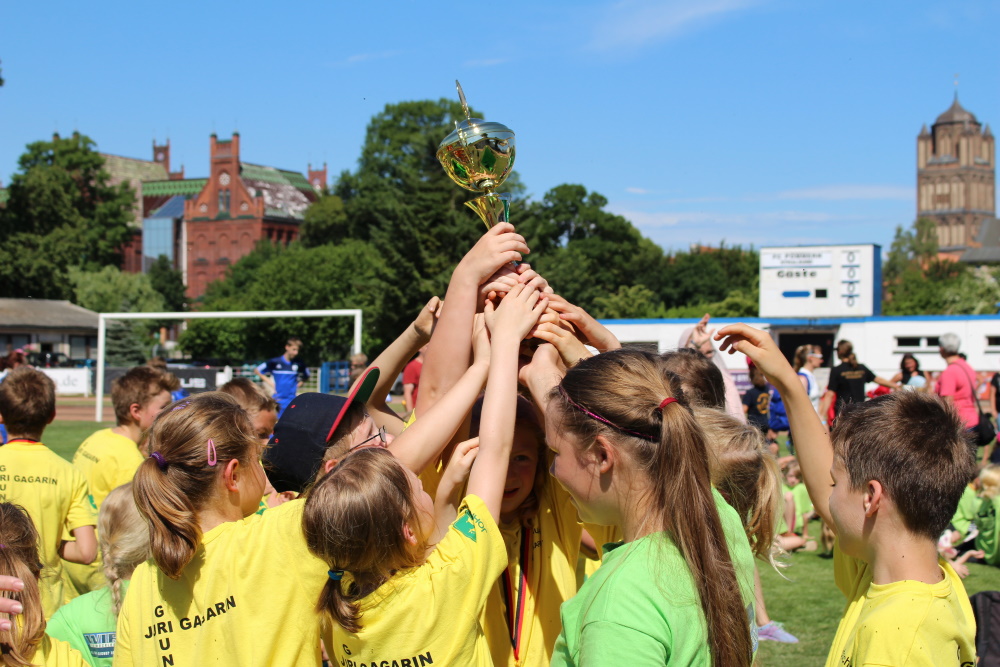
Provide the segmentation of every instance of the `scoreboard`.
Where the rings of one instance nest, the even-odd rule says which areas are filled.
[[[864,317],[881,314],[881,246],[872,244],[853,245],[770,247],[762,248],[760,252],[759,317],[766,318]]]

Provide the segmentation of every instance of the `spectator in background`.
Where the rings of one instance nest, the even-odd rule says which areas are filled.
[[[302,343],[299,338],[293,337],[287,340],[284,354],[262,363],[254,371],[262,381],[266,381],[266,374],[270,374],[274,383],[275,391],[273,395],[279,406],[278,415],[279,419],[286,406],[295,398],[299,389],[310,376],[308,368],[301,362],[294,361],[298,354]]]
[[[978,424],[979,419],[975,393],[975,370],[959,355],[960,339],[955,333],[948,333],[941,336],[939,340],[939,353],[948,365],[945,370],[941,372],[936,383],[935,390],[938,395],[944,397],[946,401],[954,405],[966,427],[973,428]]]
[[[416,357],[406,365],[403,374],[404,405],[407,411],[412,412],[415,408],[417,399],[420,376],[422,370],[424,353],[426,349],[426,344],[418,352]]]
[[[837,345],[837,355],[841,363],[832,369],[827,390],[822,399],[820,406],[819,413],[824,424],[831,404],[836,398],[834,409],[835,414],[839,414],[846,403],[861,403],[865,401],[865,385],[871,381],[891,389],[895,387],[893,383],[878,376],[866,366],[857,361],[851,341],[841,340]]]
[[[800,345],[795,352],[793,366],[815,409],[819,412],[821,398],[822,394],[813,371],[823,364],[823,355],[818,346],[806,345]]]
[[[749,370],[749,377],[752,387],[745,392],[742,399],[744,410],[748,423],[756,428],[766,435],[768,431],[768,422],[770,398],[766,378],[756,366],[750,365]]]
[[[351,355],[350,361],[349,380],[348,387],[353,386],[355,382],[364,372],[368,365],[368,358],[366,354],[362,353]]]
[[[893,376],[891,382],[895,384],[900,384],[907,389],[924,391],[928,390],[930,386],[930,382],[928,374],[920,370],[919,363],[917,359],[911,354],[908,353],[903,355],[900,365],[900,372]]]

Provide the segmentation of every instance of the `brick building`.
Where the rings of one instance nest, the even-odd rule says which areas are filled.
[[[935,220],[938,225],[938,237],[940,249],[966,261],[985,261],[981,253],[968,251],[996,244],[993,239],[983,237],[987,224],[995,219],[995,151],[994,138],[988,125],[984,128],[971,113],[961,106],[956,95],[951,107],[938,116],[930,131],[924,125],[917,139],[917,215]]]
[[[189,298],[196,299],[202,295],[210,282],[224,277],[227,267],[247,254],[263,239],[286,245],[297,238],[305,209],[318,198],[327,181],[326,165],[321,169],[308,168],[308,174],[243,162],[240,155],[240,134],[234,133],[230,139],[219,139],[214,133],[210,138],[210,162],[208,178],[185,178],[183,168],[178,172],[170,172],[170,144],[153,146],[153,161],[146,161],[105,155],[107,169],[116,183],[128,179],[137,193],[137,211],[141,210],[133,239],[124,249],[123,269],[134,272],[145,271],[159,255],[166,255],[183,274]]]

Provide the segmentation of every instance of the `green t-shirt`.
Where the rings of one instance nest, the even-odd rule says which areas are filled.
[[[576,596],[563,604],[561,610],[562,631],[556,643],[551,664],[555,666],[615,664],[711,665],[706,626],[698,593],[685,560],[676,547],[663,533],[656,533],[627,544],[617,543],[604,545],[603,563],[584,584]],[[752,552],[738,514],[713,487],[713,493],[746,611],[755,653],[757,644],[754,608],[754,564]]]
[[[964,540],[968,533],[970,525],[974,519],[981,503],[981,499],[977,496],[975,491],[971,486],[967,486],[963,492],[954,516],[951,522],[955,530],[959,532]]]
[[[58,609],[46,626],[46,633],[50,636],[64,641],[80,652],[86,661],[94,667],[112,667],[115,643],[117,619],[112,613],[111,587],[105,587],[75,598]],[[121,584],[121,594],[123,599],[129,583],[126,579]]]
[[[975,522],[979,532],[975,540],[975,546],[984,552],[984,559],[988,564],[997,565],[1000,561],[1000,547],[998,543],[997,509],[1000,504],[1000,495],[991,499],[982,499],[975,518]]]

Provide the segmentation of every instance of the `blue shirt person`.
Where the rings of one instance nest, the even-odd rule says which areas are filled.
[[[255,370],[258,376],[263,380],[266,374],[270,374],[274,382],[275,390],[273,397],[279,405],[278,417],[295,397],[298,389],[310,376],[309,371],[304,363],[295,361],[302,343],[299,338],[290,338],[285,345],[285,353],[259,365]]]

